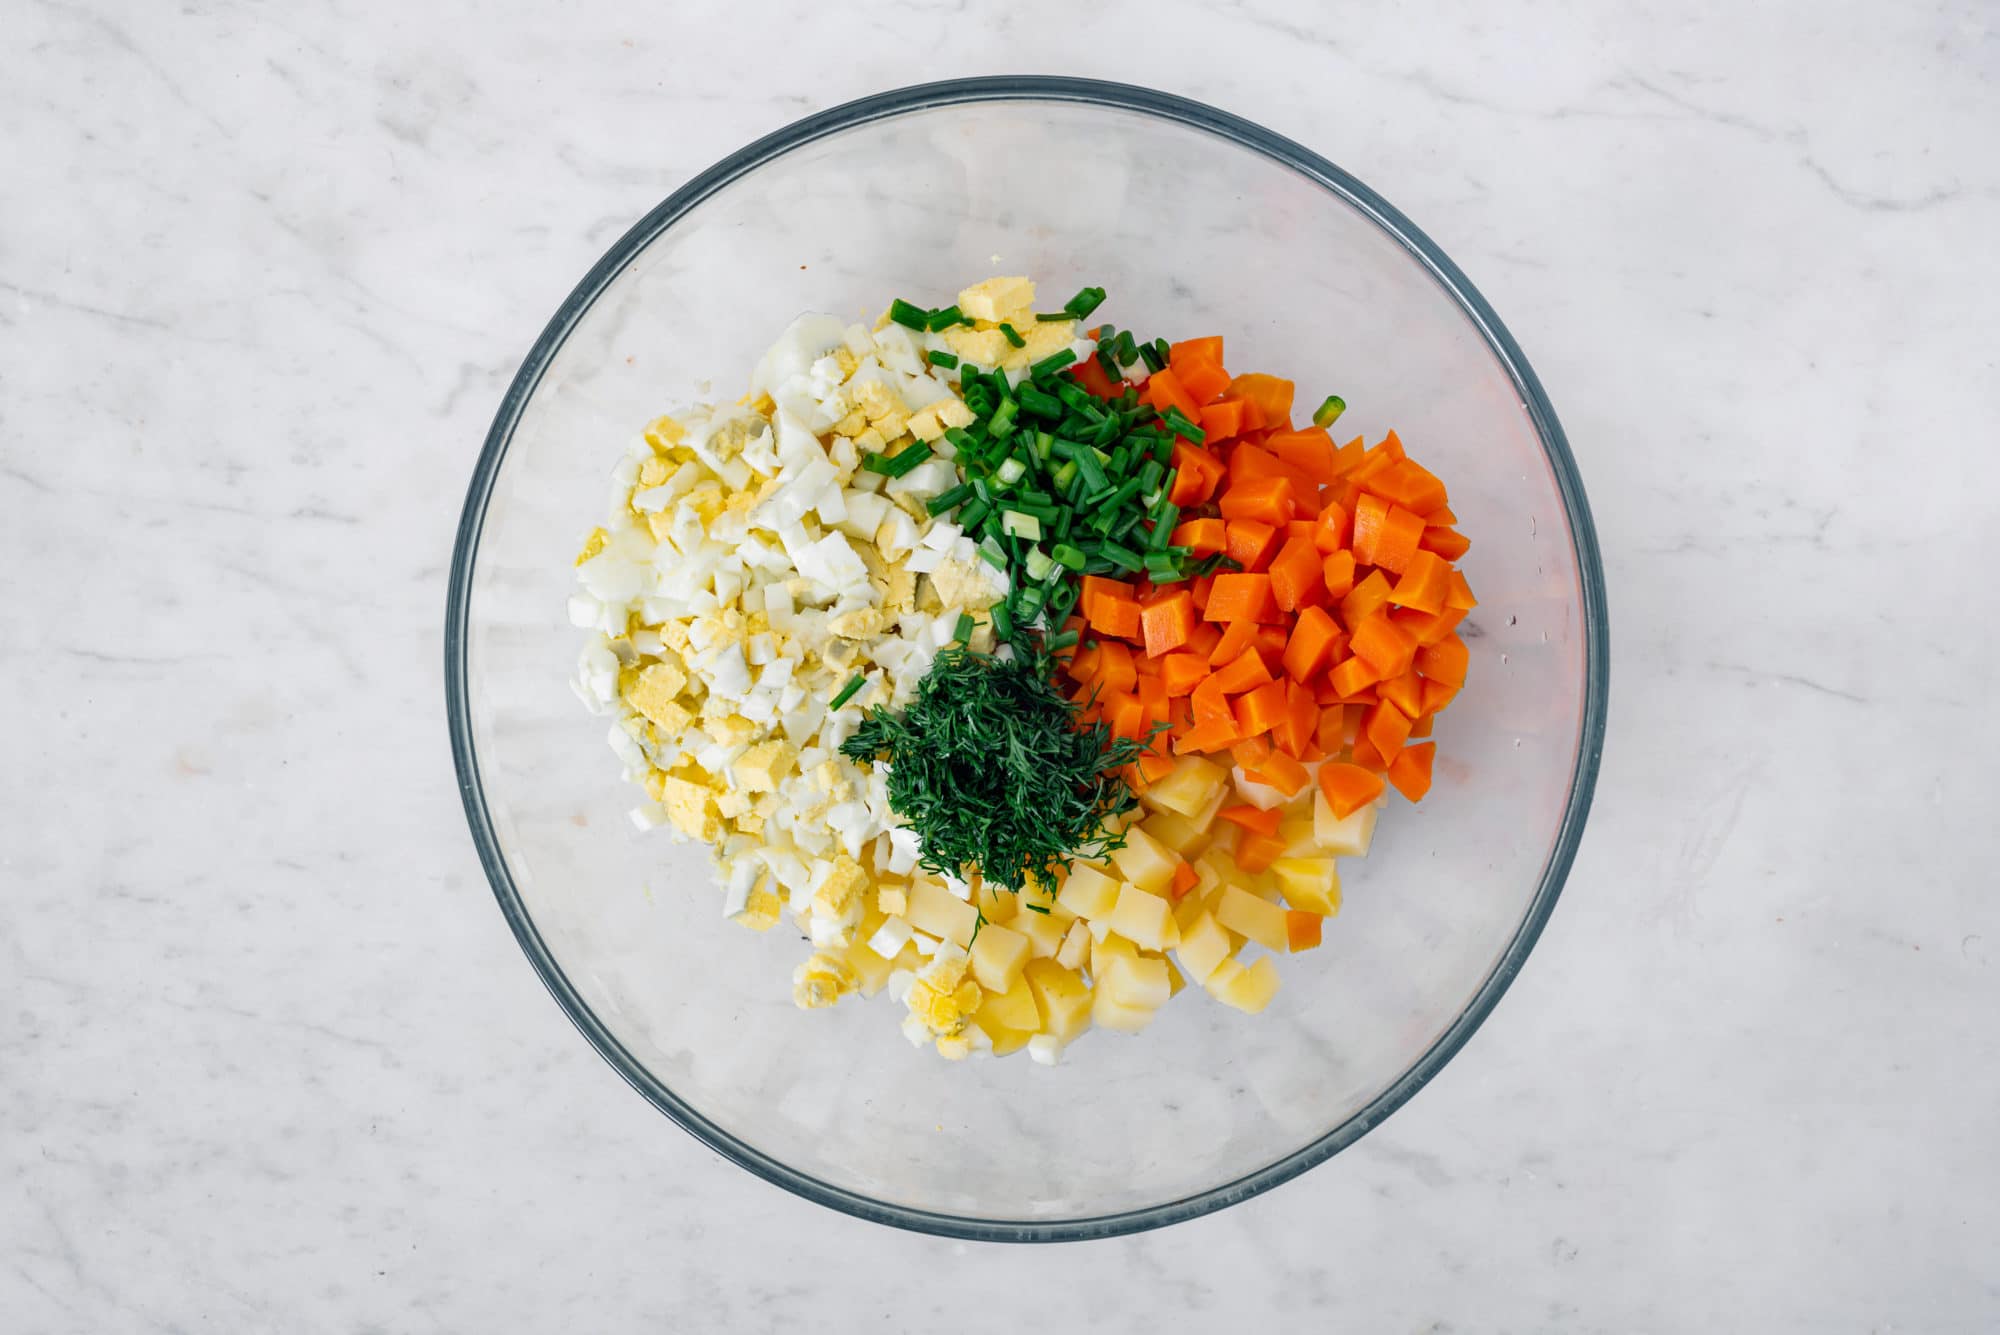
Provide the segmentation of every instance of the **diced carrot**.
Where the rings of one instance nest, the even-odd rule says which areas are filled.
[[[1444,601],[1449,592],[1450,566],[1435,553],[1420,549],[1412,555],[1401,577],[1389,594],[1389,602],[1433,615],[1444,610]]]
[[[1223,750],[1240,739],[1232,719],[1212,719],[1199,722],[1175,739],[1173,749],[1176,754],[1207,753]]]
[[[1364,728],[1358,731],[1350,747],[1350,754],[1352,763],[1366,770],[1380,773],[1386,771],[1389,761],[1382,756],[1368,736]]]
[[[1164,778],[1176,770],[1177,766],[1172,757],[1152,749],[1141,751],[1137,764],[1142,780],[1149,784]],[[1159,745],[1159,739],[1155,738],[1155,746]]]
[[[1207,405],[1224,395],[1230,387],[1230,377],[1218,362],[1197,358],[1171,368],[1186,395],[1198,405]],[[1198,412],[1189,414],[1197,421],[1201,420]]]
[[[1149,656],[1159,657],[1187,643],[1196,619],[1191,592],[1184,588],[1178,588],[1163,594],[1157,594],[1141,608],[1141,619],[1146,652]]]
[[[1288,798],[1296,795],[1310,784],[1311,776],[1301,763],[1283,749],[1274,750],[1258,767],[1245,769],[1245,778],[1277,789]]]
[[[1256,769],[1265,763],[1274,752],[1275,747],[1268,738],[1261,736],[1245,736],[1231,748],[1233,762],[1247,771]]]
[[[1413,460],[1405,458],[1393,463],[1373,475],[1368,484],[1371,491],[1421,516],[1447,503],[1446,489],[1439,479]]]
[[[1433,615],[1416,612],[1408,609],[1397,609],[1391,617],[1415,638],[1420,645],[1436,644],[1453,631],[1468,616],[1465,610],[1447,607],[1441,612]]]
[[[1088,618],[1093,629],[1106,635],[1122,638],[1137,638],[1141,631],[1141,608],[1138,599],[1129,592],[1118,593],[1100,592],[1094,600]]]
[[[1159,659],[1146,655],[1134,655],[1134,668],[1141,682],[1156,678],[1159,671]]]
[[[1268,426],[1284,429],[1288,427],[1295,389],[1292,381],[1270,375],[1251,373],[1236,376],[1231,382],[1230,391],[1234,396],[1249,400],[1257,404]]]
[[[1204,405],[1200,420],[1206,442],[1213,444],[1236,437],[1243,430],[1243,401],[1224,399]]]
[[[1273,729],[1285,714],[1285,684],[1281,681],[1273,680],[1237,697],[1234,703],[1234,711],[1239,732],[1246,737],[1258,736]]]
[[[1186,339],[1169,344],[1168,365],[1178,370],[1190,360],[1203,360],[1218,366],[1224,363],[1224,338],[1220,334]]]
[[[1330,615],[1322,607],[1310,606],[1301,611],[1290,635],[1282,661],[1287,674],[1295,681],[1303,682],[1323,668],[1343,634]]]
[[[1135,693],[1151,715],[1157,711],[1160,721],[1165,721],[1167,702],[1170,696],[1157,676],[1150,673],[1142,673],[1136,684]],[[1153,661],[1142,659],[1140,665]]]
[[[1455,561],[1462,558],[1470,549],[1471,541],[1456,530],[1448,527],[1428,526],[1419,542],[1420,549],[1435,553],[1447,561]]]
[[[1239,694],[1271,682],[1274,678],[1265,660],[1255,648],[1246,648],[1237,658],[1213,673],[1212,679],[1217,689],[1226,695]]]
[[[1468,611],[1477,606],[1477,602],[1462,572],[1455,569],[1450,576],[1451,591],[1446,600],[1446,607]]]
[[[1078,608],[1082,615],[1088,620],[1095,598],[1107,594],[1129,596],[1134,595],[1134,586],[1127,582],[1096,575],[1085,575],[1081,582]]]
[[[1223,494],[1237,487],[1250,483],[1284,480],[1291,485],[1294,498],[1300,508],[1315,514],[1318,504],[1319,483],[1256,443],[1253,435],[1238,438],[1231,448],[1227,466],[1227,479],[1223,488]]]
[[[1191,592],[1197,611],[1205,611],[1212,589],[1214,576],[1211,574],[1195,578],[1190,585]]]
[[[1376,538],[1373,564],[1390,571],[1400,573],[1405,570],[1419,548],[1419,544],[1426,530],[1421,516],[1400,506],[1391,505]]]
[[[1358,436],[1335,451],[1334,465],[1336,476],[1344,476],[1350,473],[1363,462],[1366,454],[1365,437]]]
[[[1326,591],[1321,572],[1322,559],[1310,537],[1292,537],[1271,562],[1269,569],[1273,596],[1282,610],[1293,611],[1325,599]]]
[[[1230,572],[1218,574],[1204,616],[1207,620],[1221,622],[1247,620],[1255,622],[1276,622],[1284,619],[1272,593],[1270,575],[1262,573]]]
[[[1116,398],[1124,390],[1122,379],[1115,383],[1093,356],[1066,368],[1067,372],[1078,385],[1095,397],[1108,400]]]
[[[1233,859],[1240,870],[1254,874],[1265,870],[1284,853],[1286,842],[1282,837],[1273,835],[1249,834],[1240,840]]]
[[[1284,623],[1285,619],[1281,618],[1277,624],[1259,624],[1255,630],[1252,643],[1269,663],[1281,663],[1285,649],[1289,641],[1289,629]]]
[[[1352,520],[1348,512],[1336,501],[1331,501],[1323,506],[1314,527],[1315,546],[1324,554],[1330,554],[1347,548],[1351,540]]]
[[[1299,683],[1288,680],[1286,684],[1286,715],[1274,731],[1274,738],[1282,751],[1294,757],[1301,757],[1313,741],[1319,710],[1311,691]]]
[[[1369,741],[1386,762],[1392,762],[1407,740],[1412,720],[1392,703],[1386,700],[1379,700],[1369,711],[1364,724],[1364,731]]]
[[[1170,890],[1170,898],[1176,902],[1182,899],[1199,884],[1199,876],[1186,860],[1178,860],[1175,865]]]
[[[1391,503],[1371,494],[1365,494],[1359,497],[1353,510],[1352,548],[1357,564],[1376,565],[1376,554]]]
[[[1328,433],[1322,429],[1310,427],[1300,431],[1274,432],[1266,440],[1264,447],[1319,486],[1334,480],[1334,447]]]
[[[1344,600],[1354,587],[1356,568],[1355,558],[1351,551],[1341,550],[1327,554],[1322,562],[1321,577],[1331,599]]]
[[[1100,699],[1100,708],[1105,722],[1116,737],[1136,739],[1143,735],[1145,724],[1143,707],[1136,696],[1121,690],[1107,690]]]
[[[1285,541],[1289,542],[1295,539],[1301,539],[1309,543],[1314,541],[1316,523],[1313,518],[1294,518],[1285,525],[1283,530]]]
[[[1427,678],[1455,688],[1462,688],[1466,681],[1469,664],[1469,650],[1461,637],[1454,632],[1436,644],[1420,648],[1415,657],[1417,669]]]
[[[1137,675],[1130,647],[1116,640],[1104,639],[1099,644],[1098,682],[1108,691],[1130,691],[1136,687]]]
[[[1298,511],[1297,491],[1289,478],[1255,478],[1233,483],[1219,498],[1219,507],[1224,519],[1256,519],[1275,526],[1285,525]],[[1413,551],[1416,542],[1413,537],[1410,544]]]
[[[1204,517],[1184,521],[1173,529],[1170,537],[1171,545],[1186,547],[1197,557],[1223,552],[1226,545],[1225,522],[1218,518]]]
[[[1170,697],[1187,696],[1209,673],[1209,666],[1204,656],[1190,652],[1173,652],[1160,659],[1159,680]]]
[[[1320,946],[1322,942],[1322,930],[1323,918],[1318,914],[1297,910],[1287,909],[1285,915],[1285,926],[1288,950],[1294,953]]]
[[[1351,633],[1360,621],[1386,605],[1391,585],[1381,571],[1373,571],[1342,598],[1340,605],[1341,620]]]
[[[1387,615],[1378,610],[1361,619],[1352,629],[1349,644],[1354,655],[1368,661],[1385,679],[1399,675],[1409,669],[1417,651],[1417,645],[1413,638],[1390,620]]]
[[[1421,713],[1424,692],[1423,685],[1424,680],[1413,666],[1397,676],[1386,678],[1377,685],[1378,697],[1393,703],[1407,715],[1414,717]]]
[[[1384,784],[1380,775],[1352,763],[1330,762],[1322,766],[1318,774],[1318,783],[1335,817],[1344,820],[1355,811],[1373,802],[1383,794]]]
[[[1226,474],[1226,465],[1206,451],[1176,439],[1173,449],[1174,479],[1169,489],[1169,501],[1186,509],[1207,501]]]
[[[1257,624],[1249,621],[1231,622],[1221,630],[1217,641],[1210,650],[1209,661],[1214,667],[1231,662],[1246,649],[1254,645],[1257,635]]]
[[[1211,675],[1195,686],[1189,697],[1196,724],[1218,720],[1233,722],[1234,716],[1228,700],[1215,676]]]
[[[1367,660],[1356,654],[1345,659],[1334,668],[1330,679],[1342,699],[1352,699],[1365,688],[1372,686],[1381,679],[1382,673]]]
[[[1264,569],[1279,547],[1279,529],[1274,525],[1253,519],[1234,519],[1226,521],[1211,521],[1225,524],[1225,553],[1245,571],[1259,571]]]
[[[1433,679],[1425,678],[1422,707],[1425,714],[1433,716],[1447,708],[1461,689]]]
[[[1146,382],[1147,400],[1163,415],[1169,407],[1177,408],[1192,421],[1199,421],[1200,403],[1189,394],[1172,368],[1168,367],[1153,373]]]
[[[1427,738],[1431,736],[1434,724],[1434,716],[1428,713],[1417,715],[1414,719],[1410,735],[1413,740]]]
[[[1457,524],[1458,518],[1448,503],[1424,514],[1425,522],[1428,527],[1448,527]]]
[[[1280,808],[1263,809],[1247,803],[1223,807],[1216,812],[1217,818],[1228,821],[1254,833],[1272,835],[1277,833],[1282,814]]]
[[[1219,641],[1223,631],[1215,624],[1202,620],[1197,622],[1185,649],[1202,657],[1204,661],[1211,661],[1210,654]],[[1205,598],[1196,597],[1197,609],[1205,604]]]
[[[1336,754],[1344,743],[1347,712],[1346,706],[1336,705],[1322,705],[1315,729],[1315,741],[1318,747],[1329,755]]]
[[[1392,759],[1388,773],[1389,779],[1407,799],[1413,802],[1420,801],[1430,790],[1437,743],[1425,742],[1418,745],[1408,746]]]

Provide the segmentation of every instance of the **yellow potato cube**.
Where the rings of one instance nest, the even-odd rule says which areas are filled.
[[[1206,846],[1208,828],[1193,818],[1169,811],[1151,813],[1138,827],[1164,846],[1186,858],[1196,855]]]
[[[1053,958],[1059,950],[1067,930],[1067,924],[1052,913],[1024,911],[1010,924],[1028,939],[1031,956],[1035,958]]]
[[[995,276],[961,290],[957,298],[957,304],[962,312],[973,319],[996,322],[1011,320],[1014,315],[1027,312],[1032,308],[1035,296],[1035,285],[1029,278],[1017,276]]]
[[[1168,899],[1142,890],[1128,883],[1120,888],[1117,901],[1108,921],[1113,931],[1144,948],[1157,951],[1167,949],[1178,943],[1179,934]]]
[[[1151,1023],[1157,1012],[1157,1008],[1126,1005],[1114,999],[1102,987],[1094,990],[1091,1017],[1092,1023],[1101,1028],[1127,1033],[1137,1033]]]
[[[1331,856],[1365,856],[1370,846],[1380,808],[1378,803],[1359,808],[1344,819],[1336,818],[1323,792],[1315,792],[1314,821],[1315,836],[1321,851]]]
[[[1072,866],[1057,898],[1057,903],[1077,917],[1086,920],[1107,917],[1115,907],[1119,883],[1092,865],[1077,862]]]
[[[913,927],[964,947],[971,945],[979,914],[971,904],[958,899],[938,881],[926,879],[913,882],[908,891],[908,906],[905,916]]]
[[[1083,967],[1089,959],[1093,940],[1086,922],[1079,918],[1072,923],[1055,957],[1057,962],[1065,968],[1078,969]]]
[[[1141,828],[1135,826],[1125,832],[1125,844],[1111,853],[1112,860],[1129,883],[1149,893],[1163,896],[1170,887],[1179,858]]]
[[[995,1019],[988,1018],[984,1007],[972,1017],[972,1024],[984,1032],[990,1041],[995,1056],[1007,1056],[1025,1047],[1034,1032],[1008,1028]]]
[[[1286,857],[1274,861],[1269,870],[1276,879],[1286,902],[1293,908],[1326,916],[1337,914],[1341,903],[1341,887],[1335,860],[1330,857]]]
[[[989,923],[1009,924],[1014,921],[1020,910],[1019,896],[1015,893],[997,885],[985,885],[974,891],[973,902]]]
[[[1285,840],[1284,856],[1291,857],[1311,856],[1319,851],[1316,829],[1309,806],[1302,801],[1281,820],[1277,835]]]
[[[1141,800],[1152,809],[1172,811],[1184,816],[1194,817],[1213,804],[1222,793],[1229,778],[1229,770],[1198,755],[1187,755],[1179,758],[1172,773],[1150,785]]]
[[[1239,886],[1227,886],[1222,891],[1213,915],[1218,923],[1273,951],[1284,952],[1289,949],[1283,909]]]
[[[1181,965],[1196,982],[1205,983],[1220,965],[1234,954],[1234,945],[1227,931],[1218,924],[1210,913],[1202,912],[1190,928],[1184,930],[1176,954]]]
[[[1029,940],[1025,935],[1008,927],[988,921],[977,933],[970,947],[972,973],[982,987],[993,993],[1005,993],[1019,982],[1023,967],[1030,956]]]
[[[1210,979],[1210,992],[1223,1003],[1250,1014],[1259,1013],[1267,1007],[1279,988],[1280,977],[1270,956],[1261,956],[1246,968],[1238,966],[1230,976],[1217,984],[1221,971]],[[1227,964],[1238,964],[1232,960]]]
[[[1090,953],[1090,971],[1094,982],[1100,980],[1113,966],[1115,960],[1137,958],[1138,950],[1134,943],[1114,933],[1107,932],[1101,940],[1094,941]]]
[[[1098,982],[1096,990],[1100,997],[1107,997],[1118,1005],[1152,1010],[1165,1004],[1172,994],[1167,963],[1164,959],[1150,956],[1113,957],[1103,979]]]
[[[1067,1043],[1089,1026],[1093,992],[1078,972],[1047,959],[1033,959],[1025,966],[1023,976],[1032,991],[1043,1018],[1041,1030]]]
[[[994,1023],[1005,1028],[1031,1034],[1042,1029],[1043,1019],[1033,988],[1018,971],[1009,987],[999,990],[984,988],[986,994],[976,1015],[987,1015]]]
[[[872,932],[871,928],[868,932],[857,933],[856,943],[839,951],[838,955],[857,975],[859,992],[865,996],[874,996],[884,987],[890,974],[897,966],[894,961],[885,959],[866,946],[866,939]]]

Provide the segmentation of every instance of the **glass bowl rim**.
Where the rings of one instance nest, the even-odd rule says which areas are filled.
[[[919,1232],[968,1240],[1038,1242],[1103,1238],[1148,1230],[1200,1216],[1258,1195],[1324,1162],[1382,1122],[1435,1076],[1489,1015],[1535,945],[1567,878],[1590,807],[1602,753],[1608,698],[1608,634],[1605,584],[1593,521],[1566,438],[1543,388],[1514,339],[1470,280],[1421,230],[1362,182],[1307,148],[1238,116],[1177,95],[1116,82],[1051,76],[992,76],[946,80],[886,91],[807,116],[732,153],[666,197],[613,244],[564,301],[523,361],[499,407],[477,462],[457,531],[448,585],[444,648],[447,716],[459,789],[480,862],[517,941],[547,988],[582,1034],[631,1086],[704,1145],[770,1183],[852,1216]],[[1256,1171],[1203,1191],[1143,1208],[1064,1220],[974,1218],[892,1204],[819,1180],[749,1146],[687,1105],[629,1053],[582,999],[543,941],[511,877],[485,801],[468,704],[468,623],[473,571],[487,504],[520,414],[571,330],[618,275],[648,245],[718,190],[799,147],[872,121],[970,102],[1065,102],[1141,114],[1223,138],[1308,178],[1362,212],[1424,267],[1473,323],[1516,387],[1557,480],[1581,583],[1585,668],[1583,715],[1566,808],[1534,899],[1506,949],[1466,1008],[1402,1075],[1341,1125]]]

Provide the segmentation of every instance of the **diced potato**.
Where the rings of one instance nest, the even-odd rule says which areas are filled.
[[[1292,908],[1324,916],[1331,916],[1339,911],[1341,900],[1341,887],[1335,859],[1331,857],[1286,857],[1274,861],[1269,870],[1276,879],[1286,901]]]
[[[1128,958],[1114,958],[1096,988],[1098,996],[1121,1006],[1150,1009],[1164,1005],[1171,995],[1168,969],[1165,961],[1157,957],[1136,956]]]
[[[1009,988],[999,991],[986,989],[978,1014],[988,1016],[995,1024],[1009,1029],[1032,1033],[1042,1030],[1043,1018],[1034,992],[1023,974],[1017,973]]]
[[[1078,919],[1071,924],[1055,957],[1060,966],[1070,969],[1081,969],[1088,960],[1093,940],[1088,924],[1084,919]]]
[[[1140,800],[1156,810],[1172,811],[1184,816],[1194,816],[1212,805],[1229,777],[1227,771],[1215,763],[1197,755],[1180,756],[1173,771],[1161,779],[1150,784]]]
[[[1289,813],[1280,823],[1278,835],[1285,840],[1284,856],[1291,857],[1312,856],[1320,851],[1310,805],[1300,801],[1294,808],[1288,809]]]
[[[1227,886],[1221,893],[1214,915],[1218,923],[1271,950],[1282,952],[1288,949],[1283,909],[1238,886]]]
[[[972,1023],[985,1033],[990,1041],[995,1056],[1007,1056],[1025,1047],[1033,1036],[1032,1032],[1010,1029],[987,1017],[983,1010],[972,1017]]]
[[[1344,820],[1336,818],[1323,792],[1316,791],[1314,811],[1315,836],[1322,852],[1331,856],[1365,856],[1369,848],[1379,812],[1379,804],[1371,804],[1357,809]]]
[[[1011,924],[1020,911],[1019,899],[1015,893],[998,886],[983,887],[975,893],[973,902],[989,923]]]
[[[1203,983],[1204,989],[1212,995],[1219,997],[1221,991],[1242,974],[1244,967],[1241,961],[1233,957],[1222,960]]]
[[[1128,884],[1121,887],[1117,901],[1109,920],[1112,930],[1146,949],[1157,951],[1169,949],[1178,942],[1179,934],[1168,899],[1142,890],[1135,885]]]
[[[1113,960],[1135,958],[1139,955],[1136,945],[1127,939],[1107,931],[1099,938],[1094,940],[1090,956],[1090,971],[1094,980],[1101,979],[1112,966]]]
[[[1097,1027],[1127,1033],[1137,1033],[1150,1024],[1157,1012],[1157,1008],[1130,1006],[1116,1001],[1103,988],[1094,990],[1091,1020]]]
[[[1057,899],[1058,904],[1079,918],[1090,919],[1108,916],[1115,905],[1119,883],[1104,872],[1091,865],[1079,863],[1073,865]]]
[[[909,907],[905,916],[913,927],[965,947],[970,945],[978,920],[978,913],[972,904],[958,899],[938,881],[925,879],[913,882],[909,890]]]
[[[1064,1042],[1068,1042],[1088,1027],[1092,1008],[1092,991],[1077,971],[1051,960],[1034,959],[1025,966],[1023,978],[1031,989],[1043,1017],[1042,1031]]]
[[[1198,826],[1193,819],[1173,812],[1159,812],[1147,817],[1139,827],[1165,847],[1187,858],[1199,853],[1207,840],[1207,828]]]
[[[1135,827],[1125,832],[1125,845],[1113,851],[1111,857],[1127,881],[1150,894],[1165,895],[1171,886],[1175,868],[1180,859],[1142,829]]]
[[[1024,911],[1010,925],[1028,939],[1031,957],[1052,958],[1059,949],[1067,929],[1066,923],[1053,914]]]
[[[1030,942],[1024,934],[1009,927],[989,921],[977,933],[969,949],[972,973],[981,986],[990,992],[1001,993],[1013,988],[1020,978],[1022,969],[1030,955]]]
[[[1244,768],[1240,765],[1232,768],[1230,775],[1234,788],[1243,801],[1266,810],[1285,806],[1290,800],[1287,794],[1276,787],[1255,782],[1247,778]]]
[[[1234,947],[1228,932],[1215,921],[1212,915],[1204,911],[1195,920],[1192,926],[1184,930],[1176,954],[1181,965],[1196,982],[1205,983],[1219,965],[1232,955]]]
[[[1161,955],[1160,959],[1165,969],[1168,981],[1170,998],[1179,994],[1186,986],[1186,980],[1181,971],[1171,959]]]
[[[1259,1013],[1267,1007],[1279,988],[1280,977],[1270,956],[1261,956],[1247,968],[1238,968],[1234,975],[1217,987],[1212,976],[1210,990],[1223,1003],[1250,1014]]]
[[[867,937],[858,935],[855,944],[836,952],[855,972],[858,982],[858,989],[863,996],[872,996],[881,991],[891,973],[897,966],[893,960],[885,959],[866,945]]]

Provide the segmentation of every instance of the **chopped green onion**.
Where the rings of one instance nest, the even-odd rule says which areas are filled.
[[[1143,559],[1146,571],[1156,583],[1179,581],[1182,576],[1182,566],[1181,559],[1168,553],[1160,552],[1148,552]]]
[[[1011,639],[1013,634],[1013,617],[1005,601],[993,604],[990,610],[991,621],[997,634],[1003,641]]]
[[[987,423],[987,430],[996,437],[1003,437],[1011,432],[1012,424],[1018,408],[1016,401],[1012,399],[1004,399],[993,411]]]
[[[960,505],[974,497],[975,491],[972,485],[963,483],[942,493],[926,502],[926,511],[933,516],[939,515]]]
[[[1149,373],[1155,373],[1163,369],[1166,363],[1152,343],[1138,345],[1137,352],[1139,357],[1146,367]]]
[[[1323,402],[1312,414],[1312,421],[1315,426],[1321,428],[1328,428],[1345,412],[1345,400],[1338,396],[1330,395]]]
[[[886,456],[872,451],[864,455],[862,465],[866,470],[894,478],[906,475],[932,455],[933,451],[929,442],[917,441],[893,456]]]
[[[1065,322],[1074,318],[1067,310],[1049,313],[1037,313],[1035,317],[1036,321],[1044,323]]]
[[[1038,547],[1029,550],[1026,554],[1024,565],[1031,578],[1039,581],[1047,577],[1056,567],[1056,563]]]
[[[1026,339],[1016,331],[1010,322],[1000,322],[999,329],[1010,345],[1016,348],[1026,347]]]
[[[1118,543],[1108,541],[1100,545],[1100,553],[1120,568],[1130,571],[1136,571],[1144,567],[1144,560],[1140,554]]]
[[[1164,365],[1171,361],[1171,346],[1166,338],[1157,338],[1153,344],[1156,354]]]
[[[867,683],[864,675],[857,674],[848,681],[829,703],[829,710],[838,710],[863,689]]]
[[[1033,364],[1030,368],[1031,377],[1037,378],[1061,370],[1077,360],[1073,349],[1067,347]]]
[[[961,643],[968,643],[976,628],[976,622],[970,613],[962,611],[957,619],[954,630],[954,639]]]
[[[1039,389],[1031,383],[1024,383],[1017,391],[1021,406],[1043,417],[1060,418],[1064,409],[1064,403],[1060,398]]]
[[[1084,287],[1065,305],[1064,310],[1071,316],[1080,320],[1089,316],[1106,298],[1105,289],[1096,287]]]
[[[935,367],[950,369],[959,367],[959,359],[957,355],[949,352],[941,351],[935,351],[927,354],[928,363]]]
[[[1175,434],[1192,442],[1202,442],[1206,436],[1200,425],[1184,415],[1177,407],[1170,407],[1163,419]]]
[[[927,331],[930,313],[898,297],[892,301],[889,310],[889,318],[896,323],[920,332]]]
[[[967,530],[975,529],[990,511],[990,504],[982,499],[975,499],[970,503],[965,505],[957,518],[961,527]]]
[[[1010,485],[1019,481],[1026,471],[1026,465],[1019,458],[1010,458],[1003,461],[996,472],[996,477],[1003,483]]]
[[[1085,563],[1084,553],[1075,546],[1067,543],[1059,543],[1053,547],[1051,554],[1053,560],[1071,571],[1080,571]]]
[[[1010,536],[1019,537],[1031,540],[1038,540],[1042,535],[1040,519],[1036,516],[1016,509],[1008,509],[1002,513],[1002,528]]]
[[[1137,360],[1139,355],[1131,331],[1120,331],[1116,336],[1113,355],[1121,368],[1129,368]]]
[[[930,312],[927,321],[928,329],[932,332],[940,332],[954,325],[962,322],[964,318],[958,306],[954,305]]]

